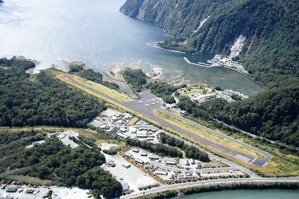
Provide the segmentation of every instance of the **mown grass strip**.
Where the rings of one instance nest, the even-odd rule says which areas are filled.
[[[53,73],[56,77],[62,81],[72,85],[81,89],[87,92],[89,91],[78,85],[74,84],[66,79],[68,78],[74,80],[91,88],[96,90],[113,98],[120,101],[124,102],[128,102],[132,101],[132,99],[126,95],[118,92],[105,86],[101,85],[74,75],[69,74],[61,72],[56,70],[50,70],[52,69],[48,70]],[[93,94],[90,92],[89,92],[89,93]]]
[[[277,177],[298,176],[299,174],[299,157],[294,155],[289,154],[289,155],[284,154],[279,150],[275,148],[267,146],[259,146],[260,150],[271,151],[272,158],[268,164],[262,168],[258,168],[239,159],[222,152],[211,147],[210,146],[190,138],[190,137],[185,135],[166,126],[161,125],[163,128],[185,139],[197,144],[201,147],[211,152],[234,162],[247,168],[252,170],[258,174],[263,176],[266,177]]]
[[[236,151],[240,153],[245,153],[257,158],[263,158],[263,155],[253,150],[239,144],[230,140],[220,137],[217,135],[200,128],[181,120],[166,113],[164,113],[160,111],[156,111],[154,112],[156,116],[157,117],[177,126],[189,131],[190,132],[194,134],[199,135],[204,138],[208,140],[218,144],[226,148],[228,148]]]

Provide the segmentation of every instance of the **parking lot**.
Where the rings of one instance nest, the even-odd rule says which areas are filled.
[[[5,198],[5,197],[9,198],[9,197],[13,198],[24,199],[37,199],[44,198],[42,197],[48,194],[49,189],[45,188],[30,188],[22,186],[22,189],[19,188],[19,189],[14,192],[7,192],[9,187],[15,187],[17,186],[9,185],[4,189],[0,189],[0,198]],[[28,190],[32,190],[32,192],[28,193]],[[20,191],[21,190],[23,191]]]
[[[55,199],[78,199],[78,198],[82,199],[86,199],[90,197],[89,193],[88,195],[89,190],[85,190],[77,188],[69,188],[53,186],[51,187],[40,187],[42,186],[36,187],[29,187],[25,185],[21,186],[9,185],[4,189],[0,189],[0,198],[8,198],[29,199],[40,199],[45,198],[50,190],[52,190],[52,198]],[[16,187],[17,189],[16,191],[12,192],[7,192],[9,188],[13,188],[11,187]]]
[[[103,167],[111,173],[116,179],[120,181],[127,182],[130,190],[139,191],[139,189],[138,188],[147,186],[157,184],[158,182],[148,175],[133,165],[128,162],[127,160],[120,156],[116,155],[117,156],[112,156],[105,154],[105,155],[107,162],[112,161],[115,163],[115,167],[109,166],[107,164]],[[127,168],[122,165],[126,164],[124,165],[129,165],[131,166]]]

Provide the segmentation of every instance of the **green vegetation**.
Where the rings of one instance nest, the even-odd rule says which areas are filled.
[[[103,85],[95,83],[91,81],[87,80],[75,75],[68,74],[55,70],[50,69],[50,72],[54,74],[59,79],[64,82],[80,89],[81,90],[85,91],[85,92],[104,100],[105,101],[111,104],[112,104],[116,103],[114,101],[109,99],[98,93],[90,90],[85,87],[86,86],[99,92],[109,96],[120,101],[127,102],[133,100],[126,95],[120,92],[113,89],[111,89]],[[74,81],[84,85],[84,86],[79,85],[74,83]]]
[[[81,70],[76,74],[79,76],[85,79],[92,81],[96,83],[102,84],[103,80],[102,74],[95,72],[91,69],[86,69],[88,70]]]
[[[132,69],[128,68],[124,70],[123,75],[124,78],[127,83],[133,90],[133,91],[137,92],[141,92],[142,88],[143,85],[146,84],[147,80],[147,78],[145,74],[143,73],[141,69],[134,70]]]
[[[117,84],[105,81],[103,81],[103,76],[101,73],[93,71],[92,69],[86,69],[86,70],[80,65],[71,65],[70,68],[70,73],[73,73],[85,79],[92,81],[96,83],[101,84],[107,87],[115,90],[119,90],[119,86]]]
[[[164,48],[189,52],[203,52],[217,54],[229,54],[231,46],[240,35],[246,36],[244,45],[240,56],[235,58],[245,64],[245,67],[254,78],[270,87],[277,85],[288,78],[292,77],[296,78],[298,83],[298,67],[299,60],[298,53],[299,49],[298,42],[299,28],[297,24],[299,23],[299,3],[295,0],[284,1],[276,0],[264,0],[256,1],[246,0],[242,1],[236,0],[222,0],[212,1],[208,0],[194,1],[184,0],[178,1],[161,1],[157,0],[149,1],[144,0],[126,2],[120,10],[131,17],[140,19],[149,22],[158,24],[169,35],[175,38],[158,45]],[[205,19],[205,22],[199,27]]]
[[[171,198],[176,197],[178,193],[176,192],[178,191],[165,191],[161,192],[149,195],[143,196],[138,197],[137,199],[158,199]]]
[[[83,65],[77,64],[71,64],[69,67],[69,72],[72,73],[78,72],[82,70],[84,70],[84,69]]]
[[[245,153],[254,157],[261,158],[263,157],[263,155],[254,150],[248,148],[236,142],[227,139],[217,135],[191,123],[184,121],[178,117],[174,114],[169,114],[166,112],[158,111],[154,111],[155,116],[168,122],[181,128],[186,130],[195,135],[198,135],[210,141],[222,146],[226,148],[228,148],[241,153]],[[211,151],[215,152],[228,159],[232,157],[231,156],[227,154],[220,152],[222,151],[217,150],[209,145],[205,144],[204,143],[197,140],[195,140],[191,137],[179,132],[175,131],[173,132],[183,138],[187,139],[198,144],[202,147]]]
[[[104,170],[100,167],[94,167],[94,168],[81,175],[77,177],[77,179],[76,183],[78,187],[83,188],[92,189],[93,193],[96,197],[97,198],[101,198],[100,195],[102,195],[106,198],[116,198],[122,195],[122,187],[120,183],[113,178],[109,172]]]
[[[94,148],[97,148],[97,145],[95,144],[96,140],[92,138],[84,137],[86,136],[79,135],[78,138],[74,137],[70,137],[71,141],[72,140],[78,144],[84,147],[86,146]]]
[[[178,107],[190,113],[194,117],[200,117],[209,119],[210,117],[215,118],[224,122],[235,126],[241,129],[257,135],[265,137],[269,139],[279,141],[297,147],[299,146],[299,87],[297,86],[289,86],[291,87],[268,90],[254,97],[245,100],[232,103],[228,103],[224,100],[218,99],[208,101],[200,105],[192,101],[185,97],[181,97]]]
[[[195,118],[200,117],[207,120],[215,118],[254,134],[298,147],[299,130],[298,107],[298,88],[299,80],[298,76],[299,66],[298,46],[299,36],[299,5],[296,0],[285,1],[275,0],[264,0],[256,1],[246,0],[242,1],[236,0],[230,0],[212,1],[208,0],[194,1],[183,0],[179,1],[160,1],[156,0],[150,1],[140,0],[142,1],[127,1],[121,9],[122,12],[132,17],[157,24],[174,38],[159,44],[161,47],[189,52],[202,52],[228,55],[233,44],[241,34],[246,38],[240,56],[233,58],[242,63],[254,79],[261,82],[271,89],[253,98],[240,102],[229,104],[221,100],[216,100],[200,105],[183,98],[178,106],[187,111]],[[240,101],[239,96],[233,95],[233,99]]]
[[[22,59],[18,59],[17,57],[13,57],[12,59],[2,58],[0,60],[0,65],[1,67],[5,67],[12,68],[10,67],[22,68],[23,70],[27,70],[31,68],[34,68],[35,67],[35,63],[31,61]]]
[[[11,165],[15,161],[11,155],[12,154],[13,154],[17,151],[22,151],[26,146],[31,144],[36,141],[42,140],[44,139],[44,135],[40,132],[36,131],[27,131],[13,132],[8,130],[6,131],[0,131],[1,144],[0,159],[0,172],[4,172],[7,167],[10,167],[10,163]]]
[[[24,126],[28,125],[32,126],[43,125],[62,126],[85,127],[89,121],[100,113],[104,107],[104,102],[83,93],[66,85],[53,77],[46,71],[42,71],[32,79],[24,72],[29,68],[34,67],[34,62],[23,60],[25,61],[13,59],[9,60],[5,59],[0,59],[1,66],[7,67],[7,69],[0,69],[0,91],[1,95],[0,102],[0,126]]]
[[[104,153],[110,155],[115,155],[122,149],[120,148],[113,148],[115,149],[111,149],[107,150],[108,149],[103,150]]]
[[[89,148],[83,145],[73,149],[68,146],[63,145],[63,143],[56,138],[46,139],[45,143],[32,146],[34,147],[25,149],[25,146],[31,144],[35,141],[45,139],[43,131],[30,131],[18,131],[20,132],[5,131],[0,133],[1,137],[0,172],[4,172],[8,168],[14,174],[7,176],[16,179],[22,179],[26,180],[34,176],[36,182],[38,179],[45,180],[49,183],[62,186],[76,186],[83,188],[92,189],[96,197],[99,198],[99,195],[103,195],[108,198],[112,198],[120,196],[122,193],[122,188],[119,182],[114,179],[109,172],[105,171],[100,167],[105,161],[105,157],[100,152],[98,148]],[[85,138],[85,141],[90,139]]]
[[[210,160],[207,154],[199,149],[193,146],[191,146],[187,144],[183,141],[175,138],[164,133],[161,133],[159,134],[161,142],[170,146],[174,146],[179,148],[184,151],[187,158],[191,158],[199,160],[205,162],[209,162]]]
[[[124,73],[123,71],[123,76],[126,81],[135,92],[140,92],[144,88],[150,89],[153,94],[157,96],[162,98],[164,102],[171,104],[171,103],[175,103],[175,100],[172,94],[179,89],[187,86],[184,84],[180,86],[174,86],[164,82],[160,82],[158,81],[147,83],[147,78],[146,76],[141,69],[136,70],[130,69],[125,69]]]
[[[171,103],[175,103],[175,100],[172,94],[179,89],[182,88],[186,87],[186,85],[176,86],[174,86],[164,82],[160,82],[157,81],[153,82],[152,82],[145,86],[150,89],[153,94],[157,96],[162,98],[164,102],[171,104]]]
[[[137,140],[138,139],[134,139],[128,138],[130,139],[126,139],[126,143],[131,146],[139,147],[146,150],[150,151],[150,152],[165,156],[180,158],[184,157],[183,156],[182,152],[177,149],[176,148],[161,144],[154,144]]]

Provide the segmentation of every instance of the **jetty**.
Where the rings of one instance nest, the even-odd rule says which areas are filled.
[[[209,64],[203,63],[202,62],[194,63],[188,60],[188,58],[184,57],[184,60],[189,64],[190,64],[202,67],[210,68],[211,67],[215,67]]]

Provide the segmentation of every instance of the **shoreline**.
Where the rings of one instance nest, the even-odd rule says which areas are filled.
[[[241,71],[237,69],[222,64],[216,63],[218,65],[215,65],[211,64],[211,66],[207,66],[194,63],[190,61],[185,57],[184,56],[184,60],[189,64],[198,66],[206,68],[223,67],[234,71],[245,76],[249,78],[253,81],[257,83],[259,85],[264,89],[268,89],[264,84],[258,81],[254,80],[252,76],[248,73],[244,73]],[[187,54],[186,52],[182,51],[166,49],[167,48],[163,48],[157,45],[150,45],[151,47],[156,48],[167,51],[177,53],[183,54]]]
[[[294,179],[290,178],[290,180],[273,180],[265,178],[260,181],[257,179],[249,179],[242,181],[241,179],[231,182],[223,180],[219,181],[215,180],[211,180],[210,182],[206,182],[202,181],[197,183],[191,183],[193,182],[170,185],[163,187],[154,188],[145,192],[133,195],[122,196],[121,199],[134,198],[142,199],[151,198],[155,198],[155,196],[159,196],[159,198],[169,198],[171,199],[176,198],[179,196],[187,196],[187,195],[203,193],[220,191],[225,190],[259,190],[276,189],[295,190],[299,190],[299,180]]]
[[[183,57],[185,61],[189,64],[198,66],[207,68],[220,67],[222,66],[215,66],[211,65],[199,64],[191,62],[188,58],[184,57]]]
[[[147,45],[151,47],[160,49],[166,51],[177,53],[183,54],[187,54],[187,53],[182,51],[176,50],[172,50],[164,48],[161,47],[157,45],[159,43],[157,42],[153,43],[147,43]]]

